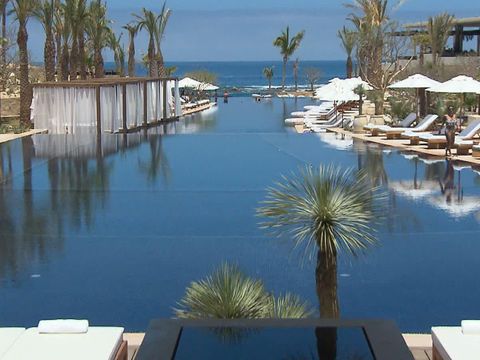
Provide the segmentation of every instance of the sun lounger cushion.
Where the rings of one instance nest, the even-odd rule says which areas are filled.
[[[2,359],[4,354],[9,350],[25,330],[25,328],[0,328],[0,359]]]
[[[115,327],[90,327],[87,333],[83,334],[40,334],[37,328],[29,328],[20,336],[14,344],[1,359],[4,360],[63,360],[67,359],[72,360],[110,360],[114,359],[117,352],[121,345],[123,338],[123,328]]]
[[[433,346],[436,350],[443,360],[473,360],[479,358],[480,350],[480,335],[463,335],[461,327],[432,327],[432,336]]]

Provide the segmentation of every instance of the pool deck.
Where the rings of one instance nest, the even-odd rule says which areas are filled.
[[[432,360],[432,342],[430,334],[402,334],[413,355],[415,360]],[[139,347],[145,335],[144,333],[124,333],[124,340],[127,340],[128,344],[128,360],[134,360]]]
[[[327,131],[349,136],[355,139],[358,139],[364,141],[397,148],[414,152],[420,154],[445,158],[445,149],[428,149],[426,144],[414,145],[410,145],[409,139],[388,140],[383,136],[370,136],[369,134],[361,133],[355,133],[339,128],[332,128]],[[453,155],[452,159],[474,165],[480,165],[480,158],[475,158],[470,155]]]
[[[0,143],[2,143],[33,135],[38,134],[47,133],[47,130],[43,129],[33,129],[27,132],[16,134],[0,134]]]

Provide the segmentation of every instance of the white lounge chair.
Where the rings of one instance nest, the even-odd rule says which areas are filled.
[[[455,137],[455,143],[457,146],[459,145],[463,148],[470,146],[470,149],[473,145],[473,141],[471,141],[480,131],[480,120],[476,120],[471,122],[468,126]],[[445,147],[446,143],[446,138],[444,135],[428,134],[422,134],[419,138],[420,141],[427,142],[429,148],[437,148]],[[468,153],[469,148],[466,152]]]
[[[431,331],[433,346],[433,360],[476,360],[480,358],[480,335],[474,334],[471,335],[462,333],[462,327],[432,327]]]
[[[21,335],[25,332],[25,328],[0,328],[0,359],[3,359],[4,354],[10,349]]]
[[[364,125],[364,130],[369,131],[370,131],[372,136],[378,136],[381,132],[385,132],[381,130],[387,127],[385,125],[369,124]],[[410,113],[400,122],[399,127],[402,128],[408,128],[414,123],[417,118],[417,117],[416,113]]]
[[[380,130],[385,133],[388,139],[395,139],[400,138],[402,134],[408,131],[415,132],[424,132],[430,129],[434,124],[438,117],[438,115],[433,114],[429,114],[414,127],[413,128],[409,128],[393,127],[385,126]]]
[[[38,360],[83,360],[87,359],[92,360],[126,360],[128,351],[126,342],[123,339],[123,333],[124,329],[119,327],[90,327],[86,333],[76,334],[43,334],[39,333],[38,328],[30,328],[24,331],[0,359],[5,360],[29,360],[33,359]]]

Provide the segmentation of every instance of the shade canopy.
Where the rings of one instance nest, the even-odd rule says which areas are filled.
[[[470,196],[461,198],[463,199],[458,199],[454,197],[451,202],[447,202],[444,196],[440,196],[434,197],[428,199],[429,203],[436,208],[440,209],[447,212],[451,217],[457,218],[464,217],[476,212],[480,211],[480,197],[476,196]]]
[[[389,188],[393,190],[396,193],[407,198],[414,199],[419,199],[433,194],[438,191],[439,186],[437,182],[431,181],[425,180],[427,181],[403,181],[393,182],[389,184]]]
[[[217,90],[220,88],[219,87],[209,83],[200,82],[196,80],[189,77],[186,77],[179,81],[179,88],[191,88],[196,90],[211,91]]]
[[[369,84],[364,81],[359,77],[355,78],[343,79],[335,78],[329,81],[329,83],[316,90],[315,95],[316,98],[321,100],[328,101],[351,101],[358,100],[359,96],[354,93],[354,89],[361,85],[366,90],[371,90],[372,88]]]
[[[480,82],[470,77],[464,75],[460,75],[449,80],[445,82],[429,88],[427,91],[441,93],[457,93],[461,94],[472,93],[480,93]]]
[[[421,74],[414,74],[405,79],[395,83],[389,86],[390,89],[426,89],[434,87],[440,85],[441,83]]]

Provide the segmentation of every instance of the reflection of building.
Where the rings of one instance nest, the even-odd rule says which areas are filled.
[[[480,17],[473,17],[469,18],[453,19],[453,26],[450,32],[450,37],[453,41],[453,45],[450,49],[445,49],[441,57],[442,61],[445,65],[454,65],[460,63],[459,58],[467,57],[479,60],[480,58]],[[413,37],[422,34],[427,34],[428,21],[406,24],[403,26],[404,30],[396,33],[397,36],[404,36]],[[425,62],[432,62],[432,57],[431,50],[426,46],[426,50],[423,54],[421,45],[414,47],[413,57],[414,57],[413,65],[423,56]],[[466,40],[475,40],[476,37],[476,50],[465,51],[464,46]]]

